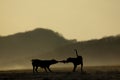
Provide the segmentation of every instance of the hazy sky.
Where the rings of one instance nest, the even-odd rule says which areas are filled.
[[[0,35],[4,36],[7,35],[13,34],[18,32],[22,32],[34,29],[39,27],[40,28],[46,28],[51,29],[60,33],[64,36],[69,39],[73,39],[84,40],[96,38],[100,38],[104,36],[106,36],[120,34],[120,0],[0,0]]]

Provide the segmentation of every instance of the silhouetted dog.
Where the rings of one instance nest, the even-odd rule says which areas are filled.
[[[38,70],[38,67],[44,68],[47,73],[47,69],[51,72],[52,72],[49,67],[50,67],[50,65],[58,63],[59,62],[53,59],[54,60],[42,60],[36,59],[32,59],[33,72],[34,74],[34,72],[38,72],[37,68]]]
[[[77,57],[76,58],[72,58],[70,57],[65,60],[59,62],[68,63],[70,62],[73,63],[74,66],[73,71],[74,73],[77,67],[77,65],[80,65],[81,63],[81,73],[83,70],[83,60],[82,56],[78,56],[77,50],[75,49],[74,49],[76,53]]]

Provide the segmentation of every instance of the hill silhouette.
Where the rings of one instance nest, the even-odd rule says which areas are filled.
[[[16,68],[16,62],[18,67],[19,63],[20,65],[24,63],[26,64],[27,63],[23,60],[28,60],[28,61],[33,58],[50,58],[50,55],[52,58],[52,56],[49,52],[53,51],[56,48],[61,47],[68,44],[71,44],[75,41],[65,39],[63,36],[58,33],[48,29],[38,28],[39,29],[34,29],[36,30],[20,33],[18,33],[16,34],[3,37],[0,37],[0,55],[1,53],[0,57],[1,61],[0,62],[0,67],[7,67],[15,65]],[[48,53],[50,54],[45,54]]]
[[[93,40],[78,42],[74,39],[75,40],[70,40],[66,39],[61,35],[57,32],[47,29],[46,29],[39,28],[32,31],[25,32],[7,36],[3,37],[0,37],[0,69],[24,68],[31,67],[31,65],[30,60],[34,58],[47,59],[51,59],[53,58],[58,59],[60,60],[65,59],[68,57],[75,57],[75,53],[73,50],[74,48],[78,49],[78,52],[80,56],[81,54],[84,58],[85,65],[107,65],[112,65],[119,64],[120,58],[119,60],[120,52],[120,36],[115,36],[105,37],[101,39],[97,40]]]
[[[56,52],[58,52],[58,54],[60,54],[59,57],[62,56],[67,57],[68,55],[70,56],[74,56],[75,58],[75,54],[72,53],[76,53],[73,50],[75,47],[78,51],[79,55],[82,55],[84,59],[84,64],[86,65],[97,66],[106,65],[104,66],[113,65],[120,65],[119,61],[120,61],[120,37],[118,34],[117,36],[113,36],[105,37],[101,39],[88,40],[88,41],[77,42],[63,47],[57,49]]]

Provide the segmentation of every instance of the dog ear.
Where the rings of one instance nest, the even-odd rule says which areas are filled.
[[[50,61],[59,62],[57,60],[53,59]]]

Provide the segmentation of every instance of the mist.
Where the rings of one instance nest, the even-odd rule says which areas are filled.
[[[74,50],[75,49],[77,49],[79,54],[79,55],[83,56],[84,64],[84,66],[94,66],[113,65],[120,65],[119,63],[120,59],[119,60],[120,52],[120,48],[119,50],[120,44],[120,37],[119,35],[115,36],[103,37],[105,38],[91,40],[85,41],[78,41],[75,39],[69,40],[65,38],[64,37],[64,36],[59,33],[49,29],[38,28],[31,31],[24,32],[2,37],[0,37],[0,55],[1,53],[0,60],[1,58],[0,65],[0,70],[17,69],[30,69],[32,68],[31,61],[32,59],[36,59],[36,58],[44,60],[45,59],[49,59],[64,60],[69,57],[76,57]],[[65,64],[59,63],[52,66],[55,67],[69,67],[74,66],[70,63],[71,64]]]

